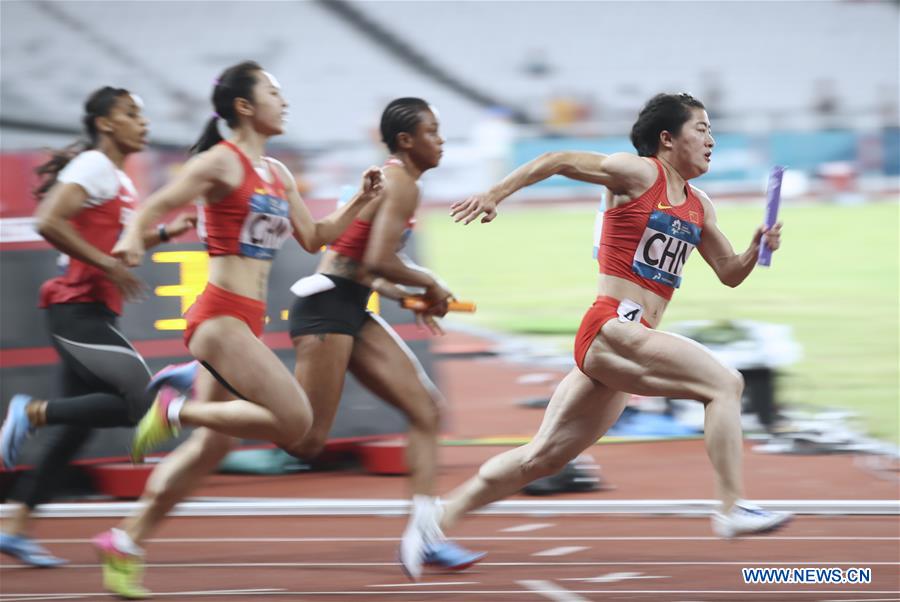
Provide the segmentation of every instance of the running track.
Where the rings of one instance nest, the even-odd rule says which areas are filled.
[[[764,537],[725,541],[713,538],[707,518],[640,516],[476,515],[464,521],[452,535],[471,548],[490,552],[485,561],[462,574],[428,573],[420,584],[409,583],[393,560],[405,521],[403,517],[251,516],[171,518],[147,546],[149,564],[146,584],[160,600],[306,600],[572,602],[587,600],[624,600],[653,602],[726,601],[900,601],[900,520],[895,510],[888,516],[800,516],[783,531]],[[564,371],[512,364],[499,358],[458,359],[451,356],[436,363],[443,392],[448,397],[450,430],[456,438],[532,435],[543,412],[521,408],[515,402],[548,394]],[[898,500],[896,466],[876,466],[859,456],[778,456],[754,453],[749,442],[744,450],[748,497],[775,500]],[[701,440],[595,446],[591,450],[614,490],[553,496],[552,500],[674,500],[712,497],[712,476]],[[28,569],[0,557],[0,602],[51,600],[111,600],[101,589],[100,569],[87,540],[118,521],[114,518],[43,518],[36,521],[35,536],[72,562],[68,567],[46,571]],[[271,477],[211,476],[195,496],[276,498],[405,498],[406,480],[347,472]],[[741,567],[793,567],[872,568],[871,585],[744,585]],[[478,466],[502,447],[443,447],[437,491],[446,493],[474,473]],[[520,377],[538,371],[555,375],[549,383],[525,382]],[[468,347],[477,342],[458,336],[447,336],[444,345]]]
[[[900,536],[897,517],[800,516],[784,530],[768,536],[728,541],[713,538],[706,518],[620,517],[599,516],[473,516],[456,530],[457,539],[471,548],[490,552],[486,560],[466,572],[452,574],[429,572],[419,584],[409,583],[393,560],[405,519],[394,517],[228,517],[171,519],[147,546],[149,563],[146,584],[163,600],[427,600],[542,601],[576,602],[587,600],[679,601],[863,601],[900,600]],[[69,567],[47,571],[24,568],[4,560],[0,565],[0,601],[111,599],[102,593],[99,566],[88,543],[90,536],[110,525],[113,519],[68,519],[40,519],[36,535],[73,562]],[[804,567],[866,567],[872,569],[872,584],[820,584],[744,585],[740,568],[775,566]]]

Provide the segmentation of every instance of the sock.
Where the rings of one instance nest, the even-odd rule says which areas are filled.
[[[114,528],[112,530],[112,537],[113,543],[117,549],[130,555],[139,556],[144,556],[144,550],[138,546],[126,532],[120,529]]]
[[[423,529],[426,541],[431,542],[438,542],[444,540],[445,537],[439,526],[439,519],[442,512],[437,498],[425,495],[413,495],[413,513],[412,520],[416,521],[420,528]]]
[[[175,428],[179,429],[181,428],[180,417],[180,412],[186,400],[184,396],[179,396],[171,401],[167,409],[167,418],[169,423]]]

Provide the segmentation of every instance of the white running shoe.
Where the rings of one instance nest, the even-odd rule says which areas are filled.
[[[739,499],[728,514],[716,513],[712,519],[712,528],[716,535],[723,538],[731,538],[743,535],[762,533],[773,531],[787,524],[792,519],[792,513],[768,511]]]
[[[399,560],[404,571],[410,580],[417,581],[421,578],[425,558],[426,546],[426,541],[425,530],[415,515],[410,519],[401,539],[399,551]]]

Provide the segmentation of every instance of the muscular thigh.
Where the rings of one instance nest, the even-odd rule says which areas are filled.
[[[208,364],[232,387],[254,403],[272,408],[306,404],[304,396],[294,377],[271,350],[255,336],[244,322],[229,316],[218,316],[201,323],[190,342],[190,350],[196,358]]]
[[[381,318],[373,315],[361,329],[350,358],[350,370],[364,386],[384,400],[410,416],[418,412],[430,414],[436,410],[441,398],[438,391],[411,350],[388,324]]]
[[[296,356],[295,373],[296,378],[307,394],[313,411],[313,423],[312,430],[327,433],[333,424],[343,390],[345,376],[354,346],[354,337],[345,334],[329,333],[301,335],[293,338],[293,342]]]
[[[734,373],[701,345],[680,335],[654,330],[634,323],[611,320],[605,324],[589,348],[584,364],[585,370],[591,377],[614,389],[641,395],[691,398],[706,402],[710,400],[720,391],[734,381]]]

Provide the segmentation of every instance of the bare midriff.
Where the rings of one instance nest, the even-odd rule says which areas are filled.
[[[644,309],[643,318],[656,329],[668,304],[668,300],[623,278],[600,273],[598,284],[598,295],[611,297],[621,300],[627,298],[641,305]]]

